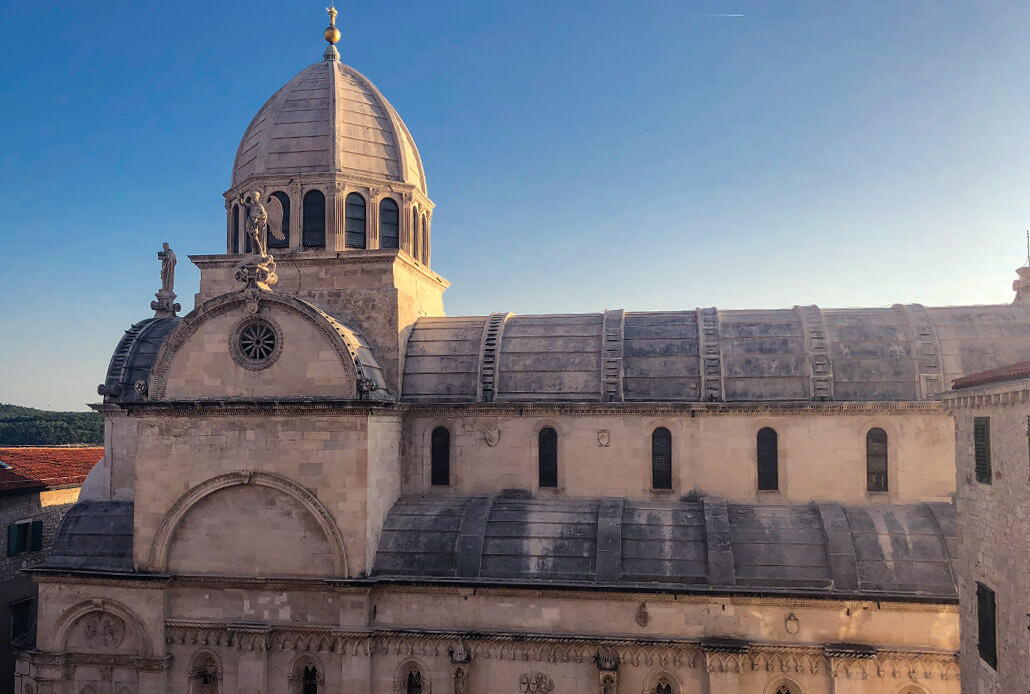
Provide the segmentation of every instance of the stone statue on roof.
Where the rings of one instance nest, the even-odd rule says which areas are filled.
[[[249,287],[254,287],[266,290],[278,281],[275,260],[267,253],[268,211],[261,202],[261,190],[255,190],[239,195],[239,201],[246,213],[246,229],[253,253],[237,269],[236,276],[237,280],[245,283]]]
[[[157,252],[157,256],[161,263],[160,275],[161,279],[161,289],[156,293],[157,301],[151,302],[151,307],[155,312],[155,317],[174,317],[181,306],[175,302],[176,295],[174,291],[174,285],[175,267],[177,263],[176,255],[167,242],[163,242],[161,250]]]

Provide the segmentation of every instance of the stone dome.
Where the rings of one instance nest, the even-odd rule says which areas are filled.
[[[423,164],[412,136],[396,111],[370,80],[352,68],[335,60],[328,59],[307,67],[274,94],[258,112],[243,135],[233,164],[232,188],[254,177],[291,175],[297,173],[328,173],[363,179],[381,180],[411,185],[426,196],[426,185]]]

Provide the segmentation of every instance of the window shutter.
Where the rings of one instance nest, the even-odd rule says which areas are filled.
[[[978,651],[981,659],[993,668],[997,670],[996,627],[996,607],[994,591],[978,583],[977,588]]]
[[[7,556],[14,556],[18,554],[18,528],[17,524],[12,524],[8,526],[8,541]]]
[[[346,199],[345,212],[346,216],[345,225],[345,243],[347,248],[364,249],[366,245],[366,207],[364,198],[356,193],[350,193]]]
[[[324,194],[317,190],[311,190],[303,197],[302,214],[302,245],[306,248],[323,248],[326,244],[325,232],[326,222],[325,216],[326,210],[326,203]]]
[[[31,527],[31,542],[30,551],[41,551],[43,546],[43,523],[40,519],[32,522]]]
[[[975,417],[973,430],[974,436],[974,462],[975,474],[977,481],[986,484],[991,484],[992,480],[990,441],[990,417]]]
[[[887,443],[887,435],[885,431],[879,428],[872,428],[867,434],[867,491],[876,492],[883,492],[888,491],[888,483],[887,474],[888,470]]]

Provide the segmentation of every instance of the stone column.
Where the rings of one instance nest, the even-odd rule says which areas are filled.
[[[291,210],[289,245],[289,251],[295,251],[300,250],[302,246],[303,210],[303,196],[300,181],[295,179],[288,185],[288,194],[290,202]]]
[[[326,250],[333,251],[342,251],[346,250],[345,235],[346,209],[345,207],[346,189],[342,189],[332,184],[327,190],[326,210],[327,216]]]
[[[430,265],[431,255],[431,227],[432,213],[431,211],[427,214],[426,221],[426,227],[424,233],[424,246],[423,250],[424,258],[424,263],[428,269]]]
[[[232,235],[233,231],[232,226],[232,203],[230,197],[226,197],[225,202],[227,233],[227,241],[226,252],[227,254],[231,253],[232,245]]]
[[[381,191],[372,187],[369,191],[367,212],[366,249],[376,249],[380,248],[379,231],[379,202],[381,198]]]

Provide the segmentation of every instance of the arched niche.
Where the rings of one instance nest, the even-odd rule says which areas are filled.
[[[55,626],[56,641],[63,652],[99,654],[133,654],[149,658],[153,653],[153,649],[142,623],[131,610],[117,602],[107,599],[95,599],[82,602],[68,609],[58,620]]]
[[[150,565],[152,570],[238,575],[257,575],[347,576],[347,561],[342,535],[328,510],[310,491],[286,477],[275,473],[251,471],[238,471],[217,476],[200,483],[181,496],[163,518],[151,548]],[[257,531],[250,520],[244,522],[244,508],[258,503],[257,513],[261,513],[268,502],[279,509],[266,518],[270,521],[296,521],[293,525],[266,527]],[[217,547],[203,547],[204,532],[214,532],[227,516],[234,522],[213,539],[221,544]],[[324,555],[312,564],[312,546],[326,548]],[[183,552],[207,551],[208,560],[203,555],[189,560]],[[180,528],[186,533],[178,538],[184,542],[182,547],[174,547]],[[248,566],[239,563],[252,556],[256,557]],[[312,543],[304,546],[305,537]],[[196,523],[189,519],[195,513]]]

